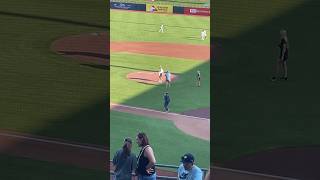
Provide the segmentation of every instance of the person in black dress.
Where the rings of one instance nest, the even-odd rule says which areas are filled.
[[[149,142],[148,138],[146,134],[142,132],[139,132],[136,138],[137,143],[141,149],[137,159],[137,163],[136,174],[138,176],[138,180],[156,180],[156,176],[155,165],[156,161],[153,150],[150,145]]]
[[[287,31],[285,30],[281,30],[280,33],[280,41],[279,45],[278,45],[280,49],[280,53],[279,58],[277,63],[276,72],[276,76],[273,77],[272,78],[273,81],[275,81],[277,75],[281,79],[287,80],[288,78],[288,70],[287,66],[288,56],[288,47],[289,49],[288,42]],[[281,70],[282,72],[283,70],[284,74],[281,78],[279,75]]]

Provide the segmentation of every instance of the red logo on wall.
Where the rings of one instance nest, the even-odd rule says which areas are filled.
[[[190,8],[186,7],[185,9],[184,7],[184,14],[195,15],[210,16],[210,8]]]

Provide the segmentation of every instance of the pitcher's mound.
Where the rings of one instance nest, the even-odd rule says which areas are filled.
[[[165,83],[165,77],[163,73],[162,77],[162,81],[163,82],[159,81],[159,73],[157,72],[144,71],[141,71],[137,72],[129,73],[127,76],[128,79],[141,83],[148,84],[156,85],[158,84]],[[177,75],[171,74],[171,81],[173,81],[177,79]]]

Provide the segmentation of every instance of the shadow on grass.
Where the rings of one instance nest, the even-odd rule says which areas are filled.
[[[242,21],[232,21],[229,27],[222,27],[218,24],[213,24],[216,29],[214,41],[221,44],[219,55],[215,59],[215,63],[212,67],[214,73],[212,77],[213,87],[212,95],[213,99],[212,104],[215,109],[214,117],[215,123],[213,127],[214,137],[212,153],[214,162],[223,163],[257,151],[286,146],[306,146],[312,144],[320,144],[320,132],[316,127],[320,127],[320,122],[317,120],[320,114],[315,108],[320,100],[319,96],[320,86],[314,83],[320,74],[317,69],[320,65],[318,58],[318,46],[314,43],[320,41],[319,31],[320,27],[314,20],[320,18],[320,2],[313,0],[305,2],[298,7],[268,21],[263,24],[233,38],[228,39],[220,38],[217,34],[224,28],[232,28],[237,27],[236,23]],[[281,28],[287,28],[290,46],[288,65],[289,71],[289,80],[285,82],[273,82],[269,80],[273,74],[275,65],[278,55],[279,32]],[[303,179],[304,175],[298,173],[302,171],[292,171],[289,176]],[[216,11],[223,15],[223,8],[216,6]],[[305,168],[312,168],[305,164]],[[280,173],[276,175],[289,175]],[[242,8],[235,5],[234,8]],[[227,18],[227,12],[223,18]]]
[[[18,13],[14,12],[0,11],[0,15],[5,16],[17,17],[22,18],[33,19],[38,20],[49,21],[59,23],[69,24],[73,25],[89,27],[99,28],[105,30],[110,28],[106,25],[95,24],[86,22],[81,22],[72,20],[57,18],[51,17],[47,17],[35,15]]]
[[[91,64],[81,64],[81,65],[90,67],[98,69],[106,70],[110,70],[110,66],[106,65]]]
[[[181,113],[185,111],[194,109],[203,108],[207,108],[211,105],[209,104],[210,92],[210,63],[211,62],[207,61],[183,73],[176,73],[173,68],[169,68],[172,74],[179,74],[179,79],[178,83],[173,82],[168,90],[166,90],[166,84],[154,85],[154,88],[153,88],[135,96],[121,103],[123,104],[140,107],[149,108],[162,111],[163,107],[163,92],[168,91],[172,100],[170,104],[170,111],[175,112]],[[202,84],[201,88],[196,87],[196,74],[197,70],[201,70]]]
[[[110,64],[111,68],[113,67],[127,69],[135,70],[140,71],[155,72],[155,71],[150,70],[146,69],[134,68],[125,66],[111,65]]]

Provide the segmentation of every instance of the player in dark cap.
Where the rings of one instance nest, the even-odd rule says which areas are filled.
[[[137,162],[136,155],[131,152],[132,146],[132,139],[128,137],[126,139],[125,137],[123,144],[122,149],[118,150],[114,156],[113,159],[113,165],[115,168],[114,173],[113,180],[131,180],[132,176],[135,171],[135,169]]]
[[[164,111],[167,112],[169,111],[169,104],[171,100],[168,92],[165,92],[163,97],[164,101]]]
[[[181,158],[181,164],[178,169],[178,180],[202,180],[203,178],[203,173],[201,169],[194,164],[195,160],[193,155],[189,153],[185,153]]]

